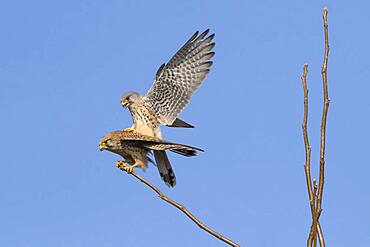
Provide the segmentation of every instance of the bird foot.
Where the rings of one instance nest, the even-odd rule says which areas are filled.
[[[130,127],[131,128],[126,128],[122,131],[127,132],[134,132],[134,128]]]
[[[132,173],[134,168],[138,166],[138,164],[133,164],[135,165],[127,166],[123,167],[123,168],[126,172],[130,174],[131,173]]]
[[[118,160],[115,164],[115,166],[119,168],[124,167],[126,167],[125,162],[121,160],[119,162]]]
[[[131,166],[125,166],[123,169],[128,173],[132,173],[133,172],[133,168],[135,167]]]
[[[126,165],[125,161],[119,160],[121,161],[117,161],[115,165],[116,165],[116,167],[121,169],[122,170],[126,171],[128,173],[132,173],[134,168],[139,165],[137,164],[132,165],[130,166]]]

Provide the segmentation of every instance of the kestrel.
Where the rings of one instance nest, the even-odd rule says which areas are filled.
[[[126,131],[134,131],[141,134],[157,138],[162,139],[162,135],[160,125],[165,125],[173,127],[180,127],[193,128],[193,126],[177,118],[180,113],[190,100],[193,94],[209,72],[213,62],[209,60],[216,54],[212,50],[215,45],[212,41],[216,34],[208,35],[209,29],[200,34],[198,31],[192,35],[190,39],[180,48],[167,64],[162,64],[157,71],[154,82],[146,95],[141,95],[136,92],[126,92],[121,98],[121,104],[129,109],[133,120],[133,126],[124,130]],[[153,152],[159,170],[173,171],[170,163],[165,151],[156,150]]]
[[[139,167],[143,169],[147,167],[148,162],[154,163],[148,155],[153,151],[163,151],[168,150],[188,157],[197,155],[199,151],[203,151],[201,149],[181,144],[174,143],[162,140],[158,138],[143,135],[138,133],[125,131],[114,131],[109,133],[100,140],[99,147],[100,150],[107,150],[117,154],[123,157],[124,161],[117,161],[116,165],[119,166],[122,162],[128,164],[127,171],[131,173],[134,167]],[[176,178],[172,169],[167,170],[167,169],[162,170],[160,166],[157,166],[161,177],[169,187],[173,187],[176,183]]]
[[[165,125],[173,127],[194,127],[177,118],[177,117],[187,104],[198,87],[209,72],[213,62],[209,60],[216,54],[212,50],[216,43],[211,43],[215,35],[214,34],[207,36],[209,29],[208,29],[200,34],[197,32],[184,44],[170,60],[167,64],[162,64],[159,68],[156,74],[155,80],[146,95],[140,95],[139,93],[131,91],[124,94],[121,98],[121,104],[129,109],[133,120],[133,127],[124,130],[129,131],[134,131],[145,135],[162,138],[160,125]]]

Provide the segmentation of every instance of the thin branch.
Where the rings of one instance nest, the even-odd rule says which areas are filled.
[[[322,202],[324,183],[324,179],[325,157],[326,131],[327,113],[328,113],[329,103],[327,80],[327,65],[329,52],[328,31],[328,25],[327,21],[328,9],[324,7],[323,14],[324,29],[325,39],[325,49],[323,62],[322,69],[322,76],[323,84],[324,100],[322,117],[321,128],[321,132],[320,155],[320,166],[319,185],[318,190],[317,209],[318,217],[319,219],[322,209]]]
[[[318,238],[321,246],[324,247],[325,245],[321,227],[319,223],[319,218],[322,211],[322,200],[324,183],[325,153],[325,148],[326,126],[329,103],[327,80],[327,64],[329,51],[328,36],[328,29],[327,18],[328,12],[327,8],[324,8],[323,15],[325,39],[325,46],[324,59],[322,69],[322,73],[324,97],[324,104],[322,117],[321,130],[320,157],[320,162],[319,185],[314,184],[314,188],[312,188],[310,169],[310,159],[311,149],[309,143],[307,132],[308,104],[308,92],[306,80],[307,74],[307,65],[304,66],[304,70],[302,76],[302,81],[304,93],[304,119],[302,124],[306,153],[306,162],[305,166],[306,180],[313,220],[309,237],[307,241],[307,246],[312,246],[312,241],[315,247],[316,245],[316,234],[318,234]]]
[[[322,67],[322,74],[324,97],[324,103],[322,116],[321,129],[320,156],[319,182],[318,186],[315,179],[314,184],[312,187],[310,161],[311,151],[307,131],[308,109],[308,97],[307,80],[306,82],[308,64],[304,65],[302,77],[301,76],[304,94],[304,116],[302,125],[305,148],[306,154],[305,169],[306,181],[310,204],[312,219],[312,223],[309,236],[307,240],[307,247],[317,246],[317,236],[321,247],[325,247],[325,242],[319,220],[322,210],[322,202],[324,183],[325,153],[326,127],[327,117],[329,102],[327,80],[327,64],[329,52],[328,31],[327,17],[328,13],[328,9],[324,7],[323,16],[325,40],[325,46],[324,59]]]
[[[311,227],[309,236],[307,240],[307,247],[311,247],[312,243],[315,238],[317,232],[319,236],[320,245],[323,247],[324,246],[322,230],[319,222],[315,221],[316,215],[316,211],[315,207],[316,201],[316,192],[312,186],[311,171],[310,163],[311,157],[311,148],[307,131],[308,111],[308,93],[307,80],[308,66],[306,63],[303,68],[303,72],[301,77],[304,95],[304,113],[302,127],[305,148],[306,158],[304,167],[306,179],[307,189],[309,198],[312,220],[318,223],[312,225]],[[313,225],[316,225],[316,227],[313,227]]]
[[[306,181],[309,199],[311,208],[311,212],[314,213],[315,209],[315,201],[313,193],[313,189],[312,184],[310,163],[311,153],[311,147],[309,141],[307,130],[308,110],[308,97],[307,78],[308,66],[309,65],[305,64],[303,69],[303,73],[301,77],[304,94],[304,115],[303,119],[302,128],[304,140],[305,149],[306,157],[304,168],[305,168]]]
[[[324,96],[323,109],[321,125],[320,153],[320,160],[319,179],[319,183],[317,191],[317,196],[315,208],[316,208],[312,225],[316,225],[316,222],[319,222],[319,219],[322,212],[322,201],[324,184],[325,160],[326,133],[327,115],[330,101],[328,96],[327,73],[327,65],[329,52],[328,29],[327,17],[328,13],[328,9],[324,7],[323,14],[324,30],[325,40],[325,44],[324,57],[323,61],[322,70],[323,92]],[[325,245],[324,239],[322,234],[319,234],[320,247],[324,247]]]
[[[123,164],[119,164],[121,165],[117,166],[120,170],[125,171],[129,174],[135,177],[143,183],[145,184],[155,192],[157,193],[160,198],[175,207],[181,211],[196,224],[202,229],[217,238],[231,246],[235,247],[239,247],[239,245],[227,238],[206,226],[199,220],[189,211],[183,205],[178,203],[164,195],[160,190],[148,181],[135,173],[136,172],[128,172],[127,167]]]
[[[315,211],[315,213],[313,215],[312,229],[313,237],[313,243],[314,247],[317,247],[317,224],[318,220],[317,211]],[[315,201],[317,204],[317,188],[318,190],[316,179],[314,179],[313,182],[314,186],[314,190],[313,194],[314,194]],[[316,205],[315,206],[316,208]]]
[[[321,227],[320,223],[318,222],[317,226],[318,232],[318,236],[319,242],[321,247],[325,247],[325,243]]]

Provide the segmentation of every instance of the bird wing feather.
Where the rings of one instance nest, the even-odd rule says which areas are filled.
[[[216,43],[211,43],[215,35],[214,34],[207,36],[209,29],[200,34],[197,32],[180,48],[167,64],[162,64],[159,68],[156,74],[156,78],[154,82],[144,98],[146,103],[157,115],[161,123],[161,124],[168,125],[172,124],[180,113],[190,100],[193,94],[209,72],[213,62],[209,60],[214,56],[213,48]]]
[[[186,156],[194,156],[198,154],[199,152],[203,152],[203,150],[198,148],[187,145],[175,143],[159,139],[154,137],[148,136],[133,132],[127,132],[123,131],[121,134],[121,141],[124,142],[136,142],[140,145],[151,150],[163,151],[168,150],[172,151],[179,154]]]

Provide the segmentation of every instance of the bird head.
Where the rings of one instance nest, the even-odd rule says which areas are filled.
[[[123,94],[121,98],[121,103],[123,107],[128,107],[133,104],[138,103],[141,98],[139,93],[131,91]]]
[[[120,140],[121,140],[121,136],[120,131],[113,131],[109,133],[102,138],[99,143],[99,147],[100,151],[107,150],[113,152],[114,152],[120,149],[121,145]]]

